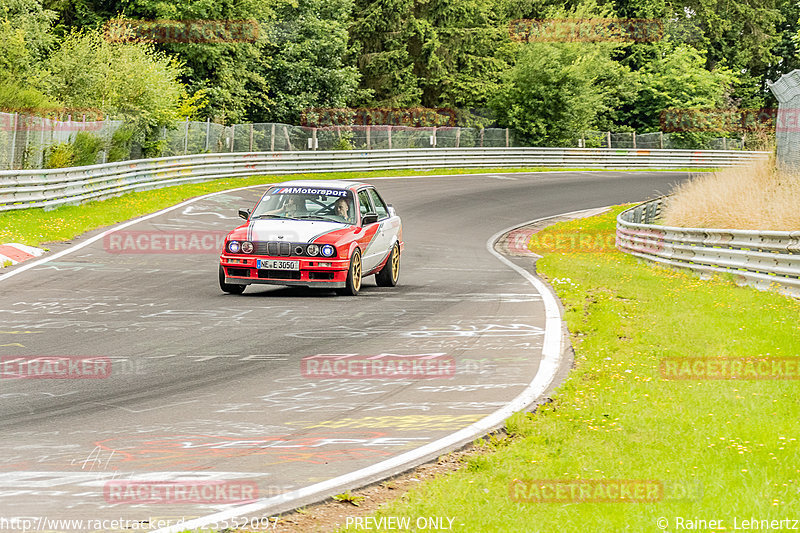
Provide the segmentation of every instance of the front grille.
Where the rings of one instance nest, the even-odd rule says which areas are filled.
[[[301,277],[300,271],[274,270],[258,270],[258,278],[275,279],[282,279],[299,280]]]
[[[294,256],[307,256],[306,251],[307,243],[296,243],[267,241],[254,241],[255,250],[255,254],[262,255],[285,257]]]
[[[246,268],[239,268],[227,267],[228,276],[245,277],[250,277],[250,269]]]

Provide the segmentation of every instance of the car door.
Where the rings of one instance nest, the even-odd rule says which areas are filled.
[[[368,188],[367,190],[372,201],[374,212],[378,214],[379,223],[379,227],[375,236],[374,245],[377,258],[376,266],[382,262],[389,254],[393,245],[397,239],[400,227],[400,218],[397,216],[391,216],[387,205],[374,188]]]
[[[380,232],[381,222],[379,221],[372,224],[362,226],[363,235],[359,239],[362,251],[362,270],[365,274],[376,267],[382,258],[382,252],[377,241]],[[357,192],[359,207],[360,217],[362,221],[365,214],[375,212],[372,204],[372,200],[367,188],[362,188]]]

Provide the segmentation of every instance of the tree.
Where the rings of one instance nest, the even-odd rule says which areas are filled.
[[[421,105],[427,107],[482,107],[499,86],[501,75],[513,61],[514,46],[508,34],[509,16],[514,10],[500,0],[390,0],[384,1],[356,0],[354,12],[361,14],[353,22],[350,35],[356,63],[362,75],[362,87],[373,94],[368,104],[396,107]]]
[[[263,77],[269,80],[271,88],[267,92],[271,105],[270,111],[257,119],[298,124],[304,109],[319,107],[345,108],[355,97],[360,77],[357,68],[346,64],[348,37],[347,28],[353,5],[352,0],[300,0],[295,4],[282,6],[276,9],[276,15],[280,21],[269,28],[266,35],[265,54],[273,59],[260,67]]]
[[[179,118],[178,110],[185,95],[184,87],[180,82],[181,66],[176,60],[154,50],[152,46],[142,43],[115,43],[105,40],[98,31],[70,33],[48,60],[47,65],[50,75],[47,83],[49,93],[74,108],[96,108],[108,115],[129,119],[134,119],[150,127],[170,124]]]
[[[505,77],[502,88],[491,102],[501,124],[514,128],[523,139],[536,146],[557,146],[569,143],[582,132],[593,129],[600,113],[610,110],[613,103],[614,85],[623,83],[629,74],[628,70],[611,59],[610,54],[612,48],[606,45],[585,43],[538,42],[527,44],[518,58],[516,64]]]
[[[41,91],[43,78],[46,76],[41,67],[41,63],[55,42],[55,37],[52,33],[51,25],[56,13],[43,9],[40,0],[0,0],[0,108],[12,110],[23,109],[45,111],[60,107],[59,103],[48,97]]]
[[[714,70],[706,70],[704,54],[688,45],[674,45],[655,60],[649,63],[641,70],[640,87],[637,97],[633,105],[635,112],[629,115],[629,124],[639,131],[657,131],[661,129],[660,119],[662,111],[669,109],[709,109],[727,107],[725,100],[731,89],[738,79],[735,73],[722,65],[718,65]]]

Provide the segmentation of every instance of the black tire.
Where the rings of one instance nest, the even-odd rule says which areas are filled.
[[[224,269],[220,264],[219,269],[219,284],[222,291],[227,293],[234,294],[242,294],[246,287],[246,285],[240,284],[231,284],[225,283],[225,274]]]
[[[396,243],[393,247],[389,257],[385,265],[375,276],[377,285],[381,287],[392,287],[396,286],[399,278],[400,260],[400,254],[399,245]]]
[[[362,263],[360,250],[356,249],[353,254],[350,264],[345,287],[337,289],[336,291],[339,295],[348,296],[356,296],[360,290],[362,283]]]

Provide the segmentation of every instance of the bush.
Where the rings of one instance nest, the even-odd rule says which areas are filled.
[[[57,168],[63,168],[73,166],[73,163],[75,156],[74,146],[70,143],[59,143],[59,144],[51,146],[48,149],[45,157],[44,168],[48,169]]]
[[[49,148],[46,153],[44,165],[46,169],[91,165],[97,162],[98,155],[104,144],[102,140],[96,135],[86,132],[78,132],[72,142],[68,143],[60,143]]]
[[[97,163],[99,153],[103,148],[104,143],[102,139],[96,135],[86,132],[78,132],[75,137],[72,144],[74,149],[74,155],[73,166],[79,166],[92,165]]]
[[[112,137],[108,154],[107,161],[110,162],[123,161],[129,159],[131,154],[131,150],[133,143],[133,139],[135,132],[131,126],[127,125],[124,125],[115,131]]]

